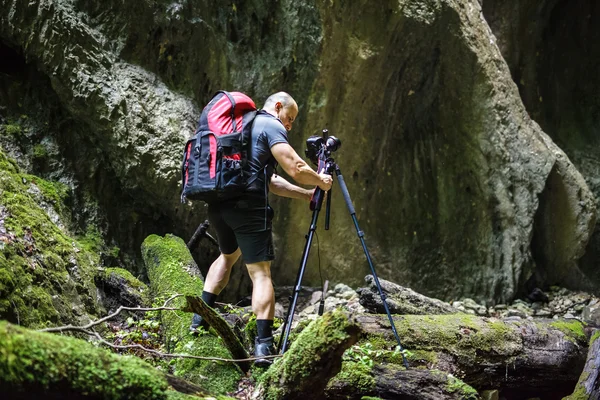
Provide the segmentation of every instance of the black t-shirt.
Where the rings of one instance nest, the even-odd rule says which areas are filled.
[[[260,110],[255,118],[252,130],[250,151],[248,157],[249,168],[252,174],[258,174],[256,180],[248,187],[247,192],[253,196],[265,197],[268,192],[268,185],[276,167],[277,163],[271,152],[271,147],[276,144],[281,143],[288,143],[287,131],[282,123],[275,117],[265,111]]]

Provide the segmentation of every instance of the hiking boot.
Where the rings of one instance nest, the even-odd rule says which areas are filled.
[[[276,355],[276,350],[274,346],[274,340],[273,335],[269,337],[260,339],[257,336],[255,339],[255,343],[254,356],[258,358],[258,359],[254,361],[254,365],[260,367],[267,367],[271,365],[274,359],[270,358],[259,358],[265,356]]]
[[[208,323],[205,321],[203,319],[200,315],[194,313],[193,316],[191,325],[189,329],[193,336],[194,335],[198,335],[199,333],[199,328],[201,327],[206,331],[208,331],[209,327]]]

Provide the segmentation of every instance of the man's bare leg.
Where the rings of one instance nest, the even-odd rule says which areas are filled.
[[[221,254],[211,265],[205,279],[204,287],[204,291],[218,295],[226,286],[229,280],[232,268],[235,263],[239,258],[241,254],[239,247],[237,250],[230,254]]]
[[[222,254],[214,261],[209,270],[205,279],[204,288],[202,294],[202,298],[206,304],[213,308],[217,297],[227,284],[229,280],[232,268],[235,263],[240,257],[241,253],[239,248],[231,254]],[[190,328],[191,333],[197,334],[197,328],[202,327],[206,330],[208,329],[208,325],[199,315],[194,314]]]
[[[248,264],[247,267],[253,284],[252,297],[252,307],[257,319],[257,336],[255,340],[255,356],[260,358],[254,362],[259,366],[267,366],[273,363],[271,359],[261,358],[263,357],[275,354],[274,343],[272,333],[275,301],[270,269],[271,261],[264,261],[262,262]]]
[[[247,267],[249,274],[253,284],[252,297],[252,308],[258,320],[273,320],[274,316],[274,311],[275,301],[270,269],[271,263],[270,261],[264,261],[262,262],[248,264]]]

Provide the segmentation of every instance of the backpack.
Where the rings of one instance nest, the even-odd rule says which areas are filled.
[[[251,98],[240,92],[218,91],[202,111],[194,137],[187,141],[183,154],[183,160],[181,169],[183,190],[181,196],[181,201],[192,200],[199,200],[209,203],[238,197],[257,178],[258,174],[251,175],[248,166],[248,153],[253,122],[257,112],[255,104]]]

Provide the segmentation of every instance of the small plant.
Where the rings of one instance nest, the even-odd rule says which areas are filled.
[[[380,361],[384,359],[396,359],[402,355],[407,358],[413,355],[411,352],[405,349],[400,350],[400,346],[396,346],[394,350],[392,351],[380,349],[375,349],[372,343],[368,342],[363,342],[365,343],[355,345],[348,349],[344,354],[344,360],[357,362],[369,368],[373,367],[375,361]]]
[[[360,345],[355,345],[348,349],[344,354],[343,360],[348,361],[352,361],[357,362],[365,366],[370,368],[373,366],[374,362],[373,358],[380,358],[383,354],[383,350],[374,350],[373,345],[369,342],[365,343]]]

